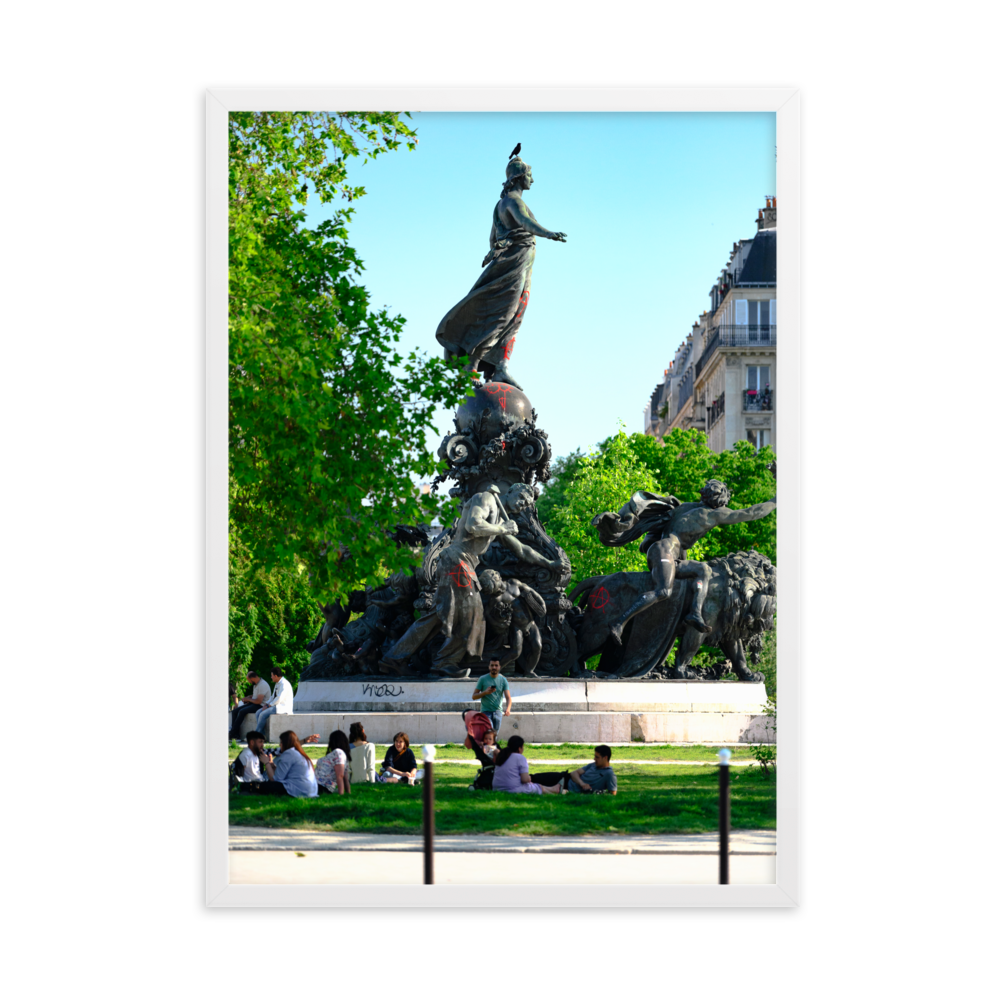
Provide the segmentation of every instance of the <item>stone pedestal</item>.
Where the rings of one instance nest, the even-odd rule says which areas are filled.
[[[763,713],[767,700],[763,683],[700,681],[610,681],[561,678],[523,679],[509,678],[513,709],[501,727],[501,740],[518,733],[529,743],[553,742],[610,743],[639,742],[704,743],[773,742],[774,736]],[[442,681],[359,679],[331,681],[303,681],[296,692],[293,716],[272,716],[268,721],[270,738],[291,727],[301,736],[316,732],[324,742],[336,728],[348,732],[351,722],[361,722],[372,742],[388,743],[397,731],[406,731],[412,743],[462,742],[465,733],[459,713],[480,706],[471,699],[475,680]]]

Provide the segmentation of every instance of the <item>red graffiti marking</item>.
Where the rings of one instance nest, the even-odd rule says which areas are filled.
[[[519,301],[519,309],[515,316],[516,320],[522,318],[526,310],[530,294],[529,289],[522,292]]]
[[[513,390],[513,386],[506,383],[490,382],[485,385],[485,391],[492,396],[499,396],[499,402],[502,410],[506,409],[508,393]]]
[[[516,335],[508,341],[504,348],[503,354],[504,360],[509,360],[511,356],[516,340]]]
[[[595,610],[600,610],[606,614],[606,608],[610,601],[610,594],[603,585],[590,595],[589,602],[590,607]]]
[[[506,443],[505,439],[501,439],[502,453],[505,453]]]
[[[454,582],[457,587],[467,589],[472,586],[473,575],[471,571],[464,562],[459,562],[457,567],[447,574]]]

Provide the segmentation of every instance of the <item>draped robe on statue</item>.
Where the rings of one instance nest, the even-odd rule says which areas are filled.
[[[436,338],[445,349],[445,357],[468,355],[477,371],[484,364],[498,366],[509,357],[529,299],[532,266],[535,254],[535,236],[520,226],[508,229],[501,220],[498,202],[493,214],[493,225],[490,237],[490,252],[484,260],[484,270],[468,294],[446,314],[438,326]]]

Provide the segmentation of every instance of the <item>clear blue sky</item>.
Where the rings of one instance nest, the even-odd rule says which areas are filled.
[[[543,227],[568,234],[567,244],[538,239],[530,300],[509,367],[533,403],[556,456],[591,447],[615,431],[620,419],[629,431],[641,431],[643,408],[679,343],[708,302],[708,293],[736,240],[753,236],[757,211],[775,191],[775,116],[771,113],[509,113],[420,113],[413,116],[420,140],[415,152],[403,150],[351,167],[351,182],[363,184],[368,194],[357,202],[349,239],[366,266],[363,278],[375,305],[407,317],[401,344],[438,353],[435,331],[442,316],[467,293],[479,275],[508,155],[518,141],[522,143],[521,157],[532,166],[534,184],[524,198]],[[310,222],[329,210],[310,199]],[[441,433],[450,427],[450,415],[442,415]]]

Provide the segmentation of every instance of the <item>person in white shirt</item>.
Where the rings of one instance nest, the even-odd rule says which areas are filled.
[[[372,743],[368,742],[363,725],[359,722],[351,723],[349,736],[350,746],[352,752],[349,763],[350,769],[350,778],[352,783],[375,783],[375,762],[376,758],[375,747]]]
[[[242,768],[242,773],[237,773],[237,780],[242,783],[262,782],[268,780],[266,774],[261,768],[272,762],[272,756],[264,748],[264,738],[261,733],[254,731],[247,734],[247,748],[240,753],[237,759]]]
[[[239,741],[241,739],[240,732],[246,716],[251,713],[256,714],[271,695],[271,687],[255,670],[248,670],[248,679],[254,686],[250,698],[241,700],[233,709],[230,735],[230,739]]]
[[[272,667],[271,676],[274,687],[273,692],[263,703],[262,707],[256,714],[255,729],[267,736],[266,721],[272,714],[283,715],[289,715],[293,713],[293,690],[289,681],[283,677],[283,671],[278,667]]]

